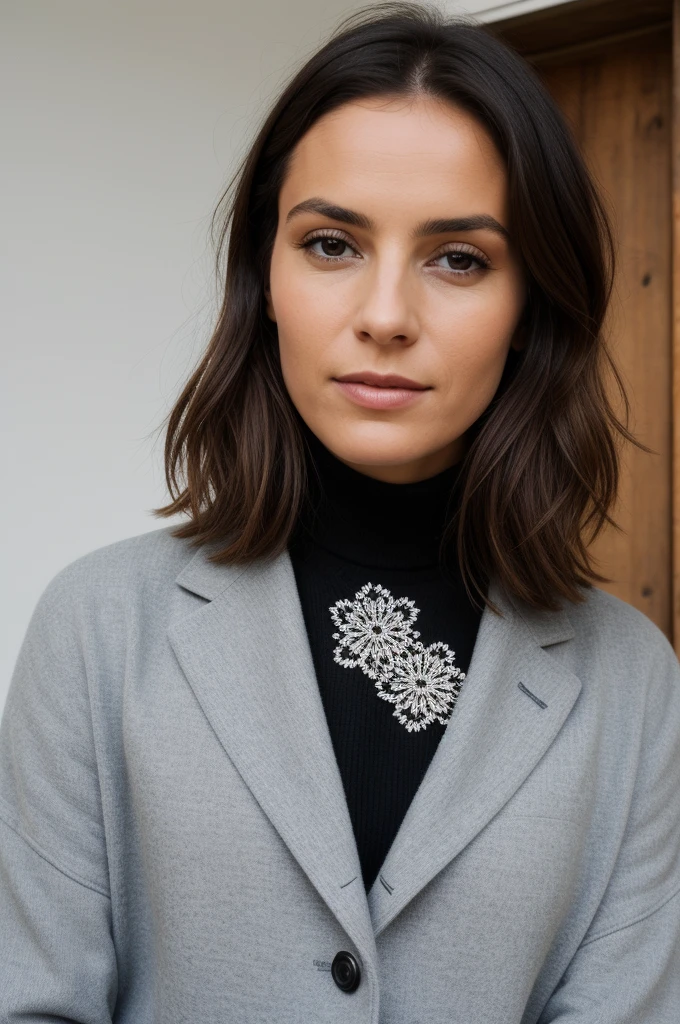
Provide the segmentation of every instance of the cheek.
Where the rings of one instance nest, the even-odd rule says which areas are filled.
[[[454,316],[449,309],[440,309],[431,332],[437,348],[443,385],[456,394],[457,400],[465,394],[467,403],[488,403],[495,393],[506,362],[511,340],[521,309],[517,289],[508,287],[496,295],[470,289],[459,295]]]
[[[305,278],[300,275],[280,273],[278,277],[272,275],[270,287],[276,318],[280,358],[284,378],[292,397],[307,385],[318,385],[319,377],[327,376],[326,370],[334,348],[347,325],[349,304],[340,300],[338,288],[323,287],[323,282],[311,275]]]

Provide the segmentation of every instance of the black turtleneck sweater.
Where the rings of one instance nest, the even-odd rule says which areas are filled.
[[[355,834],[365,886],[369,891],[442,736],[470,662],[481,614],[470,602],[455,564],[448,557],[445,569],[438,560],[440,535],[457,504],[458,465],[427,479],[409,484],[386,483],[354,470],[333,455],[310,431],[305,432],[309,446],[309,501],[288,544],[321,695]]]

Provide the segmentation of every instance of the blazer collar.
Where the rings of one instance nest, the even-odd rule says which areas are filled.
[[[556,737],[582,687],[578,678],[548,653],[550,646],[570,640],[576,635],[566,612],[542,613],[508,597],[494,579],[488,594],[503,615],[484,609],[469,671],[450,721],[369,895],[365,892],[350,816],[321,700],[289,553],[243,566],[218,566],[208,560],[217,543],[200,547],[176,578],[176,584],[208,601],[169,626],[169,638],[190,686],[224,749],[290,851],[357,948],[369,970],[377,970],[375,938],[438,872],[460,853],[513,795]],[[526,696],[528,689],[541,703]]]
[[[175,582],[185,589],[209,600],[213,600],[229,587],[242,572],[246,572],[249,567],[219,566],[209,560],[210,554],[219,550],[224,542],[214,543],[200,547],[177,576]],[[505,594],[496,581],[492,581],[490,592],[495,603],[507,609],[513,609],[521,617],[538,645],[544,647],[571,639],[576,635],[570,619],[564,608],[554,612],[535,609],[518,599]],[[286,553],[278,557],[280,561],[289,558]]]

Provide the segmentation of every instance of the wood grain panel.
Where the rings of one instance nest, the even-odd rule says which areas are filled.
[[[588,47],[595,41],[642,31],[655,24],[671,22],[674,0],[572,0],[567,4],[560,4],[490,24],[490,30],[501,36],[524,55],[534,60],[538,54],[582,45]]]
[[[642,610],[671,638],[672,634],[671,495],[672,468],[671,217],[671,49],[668,29],[596,52],[541,66],[539,71],[567,116],[610,210],[617,239],[618,261],[615,294],[607,324],[611,351],[625,380],[632,407],[631,428],[638,438],[655,451],[651,456],[629,446],[624,451],[620,498],[614,513],[622,533],[608,528],[592,547],[601,571],[613,581],[604,587]]]

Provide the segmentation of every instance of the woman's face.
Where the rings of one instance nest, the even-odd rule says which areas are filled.
[[[267,290],[268,314],[277,324],[283,378],[293,403],[310,429],[334,455],[355,469],[388,482],[410,482],[432,476],[458,461],[465,452],[465,433],[488,406],[497,389],[510,346],[522,347],[514,334],[524,302],[524,287],[519,261],[508,236],[507,178],[503,162],[487,132],[467,113],[432,97],[363,100],[346,104],[319,120],[297,144],[279,198],[279,215]]]

